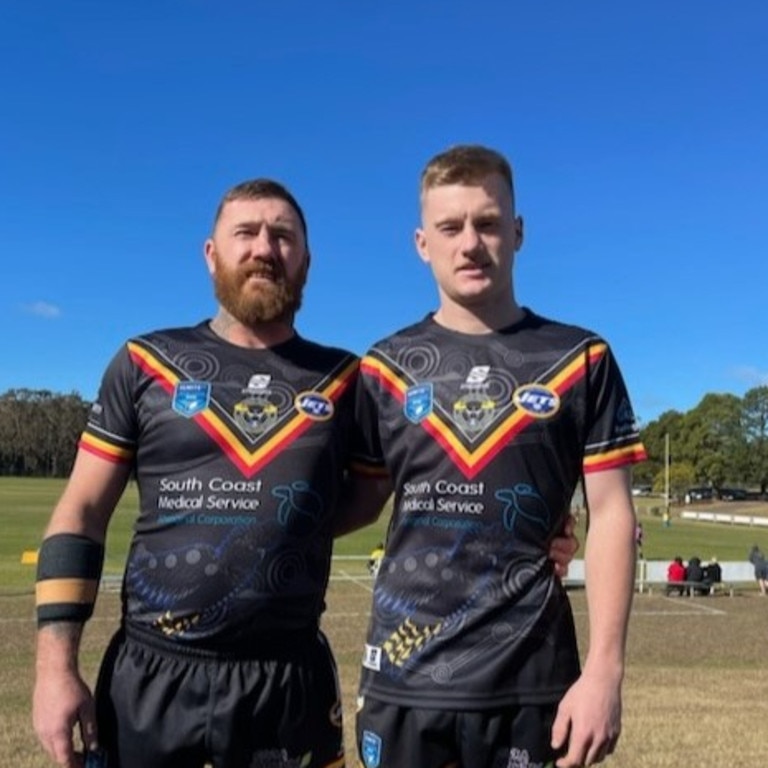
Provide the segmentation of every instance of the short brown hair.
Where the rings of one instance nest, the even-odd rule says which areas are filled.
[[[420,183],[420,192],[422,196],[428,190],[434,187],[452,184],[475,185],[493,173],[499,174],[508,184],[514,205],[514,190],[513,173],[510,163],[501,153],[480,145],[456,145],[434,156],[427,164],[422,173]]]
[[[214,230],[227,203],[237,200],[252,200],[269,198],[282,200],[289,204],[295,211],[300,219],[305,239],[308,243],[308,230],[306,221],[303,211],[295,198],[287,188],[280,183],[271,179],[259,178],[242,182],[229,189],[222,198],[217,208],[213,222]]]

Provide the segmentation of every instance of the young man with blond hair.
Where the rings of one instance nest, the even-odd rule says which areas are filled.
[[[500,153],[480,146],[457,146],[431,159],[421,177],[421,224],[415,235],[417,252],[433,272],[440,300],[436,312],[374,345],[361,363],[357,418],[367,436],[369,454],[384,460],[395,489],[393,515],[373,597],[372,614],[364,652],[357,726],[358,749],[365,768],[527,768],[556,765],[563,768],[594,764],[613,752],[621,727],[621,692],[627,624],[633,592],[635,519],[630,492],[630,464],[645,458],[625,386],[609,345],[593,332],[540,317],[516,301],[513,278],[514,259],[523,242],[523,220],[516,214],[511,166]],[[582,670],[569,601],[546,554],[552,538],[563,528],[577,484],[583,478],[589,521],[585,555],[590,647]]]

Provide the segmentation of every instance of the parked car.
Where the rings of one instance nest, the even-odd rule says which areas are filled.
[[[737,488],[721,488],[719,491],[719,499],[726,501],[743,501],[747,500],[747,492],[745,489]]]
[[[705,500],[711,500],[716,496],[713,488],[705,486],[701,487],[694,487],[689,489],[687,494],[691,501]]]

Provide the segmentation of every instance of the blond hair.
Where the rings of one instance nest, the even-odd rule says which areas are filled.
[[[424,194],[434,187],[453,184],[468,185],[477,185],[494,173],[500,175],[509,186],[512,201],[514,206],[514,188],[513,173],[510,163],[501,153],[481,145],[456,145],[434,156],[426,165],[421,175],[420,184],[420,193],[423,199]]]

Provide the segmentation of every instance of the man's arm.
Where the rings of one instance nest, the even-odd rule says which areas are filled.
[[[83,623],[77,620],[59,621],[43,622],[37,633],[36,678],[33,699],[33,724],[40,743],[55,762],[67,768],[76,766],[72,729],[78,724],[83,742],[90,749],[97,744],[96,722],[92,695],[79,673],[78,655]],[[67,542],[67,536],[91,549],[104,544],[109,520],[129,478],[129,465],[112,463],[80,450],[66,487],[54,510],[45,533],[44,544],[56,535]],[[58,554],[65,560],[67,549],[59,547]]]
[[[552,731],[552,741],[555,748],[568,744],[567,754],[556,761],[557,768],[572,768],[601,761],[614,750],[621,730],[621,688],[623,679],[627,630],[634,591],[635,559],[634,527],[635,516],[631,498],[629,468],[620,468],[586,475],[585,485],[589,514],[589,529],[585,549],[586,590],[589,613],[589,649],[581,676],[561,700]]]
[[[579,548],[579,540],[575,533],[576,520],[573,515],[569,515],[561,533],[551,541],[549,551],[549,558],[553,561],[555,574],[561,579],[567,576],[569,566]]]
[[[392,486],[388,476],[370,476],[355,472],[349,472],[343,487],[339,506],[336,512],[334,520],[334,536],[339,537],[375,522],[392,493]]]

